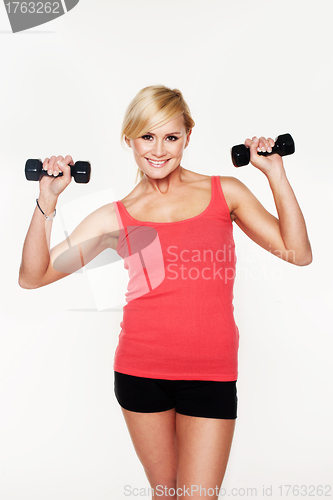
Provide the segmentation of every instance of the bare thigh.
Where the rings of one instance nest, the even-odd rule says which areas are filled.
[[[177,488],[181,488],[183,499],[189,492],[190,498],[195,498],[216,500],[224,477],[229,457],[235,427],[236,419],[220,419],[193,417],[183,415],[176,413],[176,426],[178,457],[177,478]]]
[[[173,488],[176,486],[177,466],[176,416],[175,409],[153,413],[141,413],[129,411],[121,407],[137,455],[144,468],[145,472],[150,484],[155,489],[158,484],[168,488]]]
[[[212,496],[212,488],[216,491],[220,488],[225,474],[230,452],[236,420],[232,419],[215,419],[187,416],[176,413],[175,409],[154,413],[139,413],[126,410],[122,408],[126,423],[137,455],[143,466],[151,487],[155,489],[159,485],[168,488],[179,488],[181,492],[179,498],[189,497],[187,492],[184,496],[184,491],[191,493],[191,498],[195,498],[215,500],[218,496]],[[178,498],[169,495],[164,498]]]

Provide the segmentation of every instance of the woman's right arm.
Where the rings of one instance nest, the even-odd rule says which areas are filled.
[[[47,220],[36,205],[30,225],[23,245],[22,258],[19,273],[19,286],[29,289],[42,287],[69,275],[85,265],[107,248],[116,248],[119,231],[118,223],[113,203],[109,203],[94,211],[84,219],[80,223],[67,238],[50,250],[50,244],[52,221]],[[70,156],[53,158],[44,160],[43,168],[49,171],[64,171],[60,178],[45,176],[40,179],[40,193],[38,199],[40,205],[45,214],[52,215],[55,209],[59,195],[71,181],[70,168],[68,164],[74,162]],[[58,160],[66,162],[64,166],[56,165]]]

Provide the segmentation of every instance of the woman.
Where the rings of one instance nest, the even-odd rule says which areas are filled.
[[[266,175],[273,194],[279,218],[269,213],[243,183],[232,177],[203,175],[183,168],[181,164],[184,149],[188,146],[194,123],[187,105],[180,91],[162,86],[150,86],[141,90],[129,105],[123,122],[122,136],[133,152],[141,180],[123,200],[105,205],[85,218],[65,241],[58,244],[49,252],[52,217],[46,215],[55,212],[58,196],[71,181],[69,164],[74,164],[71,156],[46,158],[42,166],[51,175],[41,178],[38,202],[24,243],[19,282],[24,289],[42,287],[66,276],[89,262],[106,248],[114,248],[123,259],[130,275],[121,331],[114,361],[115,381],[115,394],[120,405],[136,451],[151,485],[153,498],[217,498],[227,466],[237,415],[237,358],[239,334],[234,320],[232,303],[235,262],[233,221],[255,242],[278,257],[293,264],[302,266],[312,263],[312,253],[303,216],[285,172],[282,158],[276,154],[266,157],[258,155],[257,151],[271,151],[275,140],[265,137],[246,139],[245,143],[250,149],[250,162]],[[55,178],[61,170],[63,176]]]

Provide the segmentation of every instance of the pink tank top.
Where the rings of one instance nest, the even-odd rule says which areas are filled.
[[[194,217],[176,222],[149,222],[136,220],[129,214],[121,201],[114,202],[120,229],[120,233],[116,251],[124,260],[124,267],[128,270],[129,280],[125,296],[126,304],[123,308],[123,317],[113,367],[115,371],[136,376],[175,380],[205,380],[228,381],[237,380],[238,370],[239,331],[234,319],[233,292],[236,264],[235,246],[233,236],[233,226],[221,185],[219,176],[211,176],[212,189],[210,203],[202,213]]]

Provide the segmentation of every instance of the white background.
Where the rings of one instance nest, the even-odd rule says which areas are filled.
[[[295,139],[296,153],[284,159],[286,171],[305,218],[314,256],[311,266],[297,267],[280,260],[254,244],[236,225],[234,231],[238,261],[235,288],[235,316],[240,332],[238,395],[239,405],[234,439],[223,485],[230,493],[231,488],[243,488],[237,496],[246,496],[246,488],[257,488],[256,498],[264,498],[262,489],[272,487],[272,498],[281,498],[280,485],[332,485],[333,462],[332,407],[332,178],[332,5],[330,1],[270,0],[168,0],[81,1],[71,12],[49,23],[21,33],[12,34],[4,6],[0,6],[1,100],[0,141],[1,181],[0,196],[1,273],[0,402],[0,500],[101,500],[125,498],[124,485],[148,489],[149,484],[133,447],[119,406],[113,392],[113,357],[120,331],[121,307],[110,304],[110,309],[97,310],[95,292],[84,270],[41,289],[27,290],[18,287],[18,273],[23,245],[38,194],[38,184],[24,178],[25,159],[70,154],[76,160],[91,160],[92,176],[89,185],[71,184],[59,198],[58,209],[77,203],[76,218],[83,219],[86,196],[93,197],[98,206],[107,202],[97,194],[108,189],[109,202],[121,199],[133,189],[137,168],[131,153],[120,146],[120,127],[128,103],[142,87],[158,83],[181,89],[196,123],[182,163],[185,168],[207,175],[233,175],[245,183],[272,214],[277,215],[267,178],[252,165],[235,170],[230,159],[230,147],[254,135],[275,136],[289,132]],[[54,222],[54,241],[63,237],[60,215]],[[115,284],[105,274],[104,293]]]

